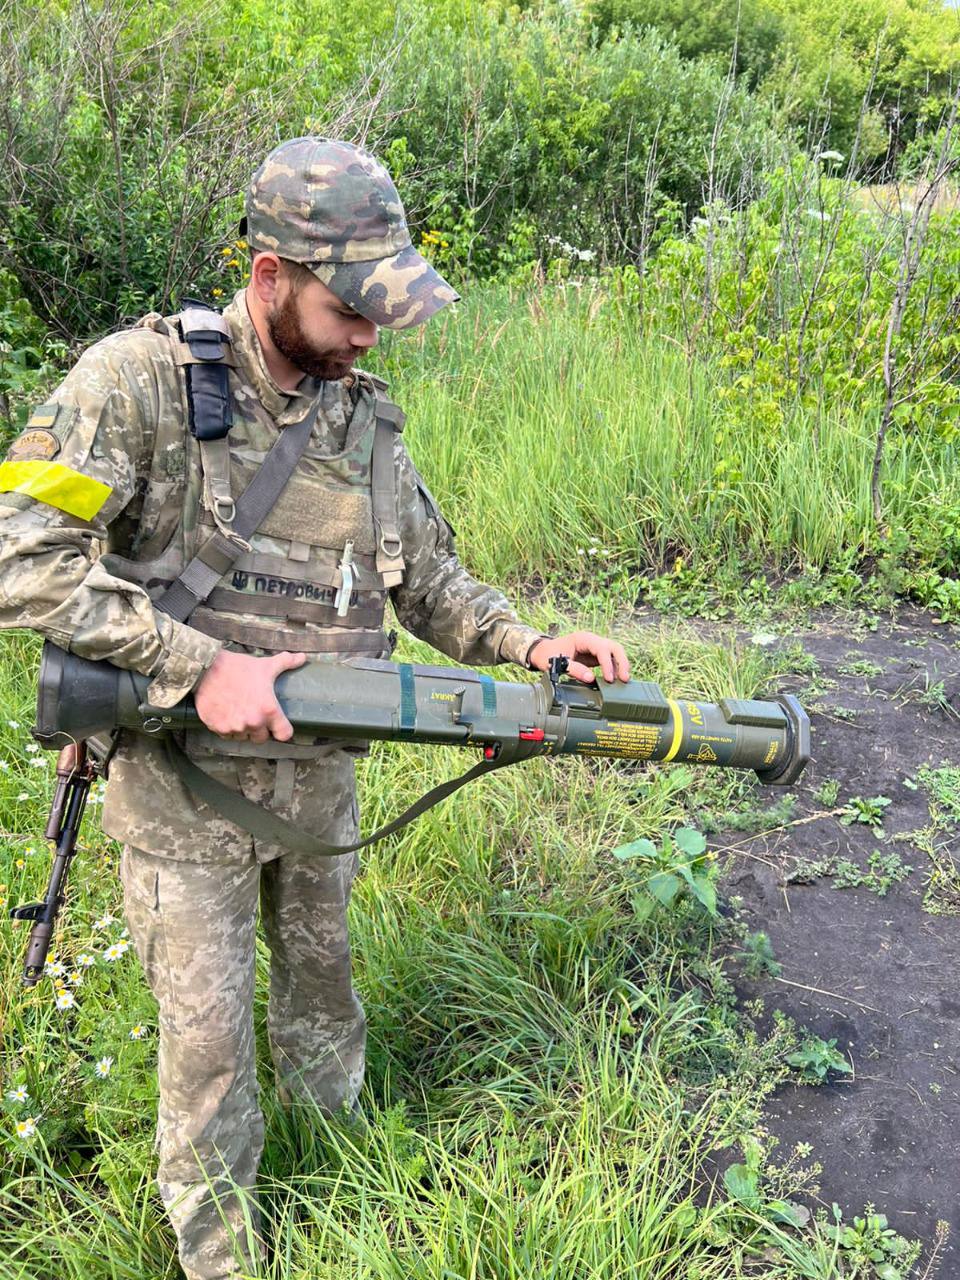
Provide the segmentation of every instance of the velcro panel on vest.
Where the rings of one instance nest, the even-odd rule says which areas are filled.
[[[297,474],[290,482],[257,528],[258,534],[340,551],[348,541],[353,541],[356,553],[372,555],[377,551],[370,494],[362,489],[351,491],[309,482]]]

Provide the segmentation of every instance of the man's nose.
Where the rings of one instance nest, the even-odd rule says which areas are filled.
[[[354,325],[350,336],[350,340],[353,346],[367,350],[375,347],[378,341],[379,328],[375,322],[359,317]]]

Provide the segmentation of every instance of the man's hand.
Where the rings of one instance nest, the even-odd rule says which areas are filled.
[[[568,673],[571,677],[591,684],[594,679],[594,668],[599,666],[604,679],[609,683],[616,679],[629,680],[629,663],[623,647],[619,644],[587,631],[578,631],[565,636],[538,641],[529,652],[528,661],[531,666],[541,671],[547,671],[550,657],[562,655],[569,659]]]
[[[199,683],[194,693],[196,709],[205,726],[220,736],[263,744],[271,738],[287,742],[293,735],[293,727],[281,709],[274,691],[274,681],[280,673],[301,666],[306,660],[306,654],[285,652],[262,658],[221,650]]]

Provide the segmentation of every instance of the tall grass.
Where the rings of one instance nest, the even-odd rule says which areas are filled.
[[[273,1091],[265,1033],[266,950],[260,948],[256,1013],[267,1135],[261,1191],[270,1249],[263,1276],[361,1280],[552,1277],[735,1280],[762,1254],[769,1279],[842,1277],[816,1238],[788,1237],[768,1213],[749,1210],[716,1185],[718,1153],[741,1140],[756,1147],[762,1100],[783,1075],[789,1029],[759,1037],[736,1009],[722,967],[733,938],[690,905],[642,919],[633,908],[636,880],[610,853],[616,843],[684,822],[687,805],[743,789],[744,780],[616,762],[544,761],[493,776],[369,853],[350,908],[357,978],[369,1019],[369,1066],[360,1128],[281,1108]],[[95,809],[84,836],[55,950],[69,971],[85,949],[94,955],[69,1011],[55,1010],[51,979],[29,993],[17,984],[24,929],[0,928],[0,997],[4,1013],[0,1278],[89,1280],[173,1276],[172,1240],[151,1182],[156,1013],[131,952],[109,965],[102,952],[122,929],[114,847],[97,831]],[[31,718],[34,641],[8,637],[0,651],[2,864],[6,897],[21,902],[42,889],[48,863],[38,839],[51,769],[29,765],[24,731]],[[680,692],[752,694],[772,673],[757,650],[702,643],[692,633],[623,631],[637,668]],[[380,747],[363,764],[361,786],[367,828],[463,763],[453,751],[412,752]],[[36,1136],[19,1139],[14,1124],[30,1114]],[[93,1065],[106,1055],[115,1059],[107,1078],[97,1078]],[[16,1084],[28,1086],[28,1104],[8,1097]],[[148,1029],[145,1040],[128,1039],[139,1023]],[[408,657],[427,652],[410,641]]]
[[[870,471],[877,426],[876,415],[853,402],[839,402],[818,414],[817,430],[802,404],[775,430],[750,419],[730,423],[730,410],[720,411],[721,370],[687,357],[675,337],[642,332],[637,316],[601,281],[517,295],[486,286],[414,337],[384,334],[380,364],[408,412],[407,443],[457,531],[465,559],[489,580],[569,577],[591,546],[626,571],[657,569],[669,553],[713,566],[737,559],[786,567],[822,566],[877,547],[870,497]],[[898,529],[933,500],[947,506],[960,502],[960,446],[910,430],[897,439],[883,478],[887,521]],[[724,471],[733,451],[737,473]]]

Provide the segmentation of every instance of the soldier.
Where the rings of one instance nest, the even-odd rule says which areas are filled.
[[[390,653],[382,618],[387,597],[402,625],[460,664],[514,663],[544,671],[551,655],[566,654],[578,678],[629,678],[623,648],[587,631],[551,639],[521,623],[501,593],[474,580],[458,562],[452,533],[404,448],[400,416],[376,380],[352,367],[376,343],[379,325],[400,329],[421,324],[458,296],[411,244],[402,206],[388,173],[371,155],[345,142],[307,137],[279,145],[256,172],[246,197],[251,279],[219,318],[145,316],[136,327],[93,344],[11,447],[0,473],[0,626],[29,626],[66,650],[151,675],[150,701],[168,707],[192,691],[205,729],[186,735],[185,749],[208,773],[331,844],[358,840],[353,748],[296,739],[273,694],[275,676],[305,661]],[[329,1113],[355,1108],[364,1070],[365,1017],[352,986],[346,913],[357,856],[309,857],[264,843],[195,797],[170,768],[159,742],[124,733],[112,762],[102,827],[122,844],[125,918],[159,1008],[159,1183],[188,1280],[217,1280],[254,1265],[260,1248],[251,1198],[262,1146],[252,1019],[256,906],[271,955],[269,1031],[279,1093],[290,1106],[303,1099]],[[284,430],[316,412],[308,444],[279,498],[237,552],[236,500]],[[239,556],[178,611],[163,592],[187,590],[182,573],[220,534]],[[193,372],[214,350],[226,395]],[[227,435],[202,439],[218,418]]]

